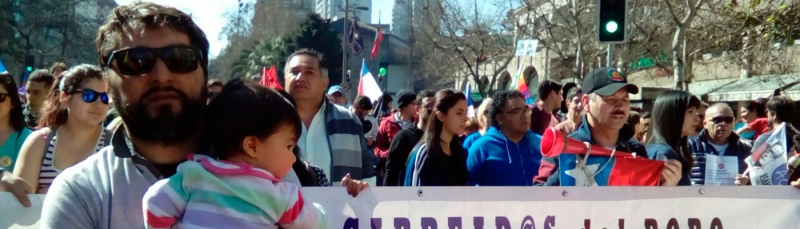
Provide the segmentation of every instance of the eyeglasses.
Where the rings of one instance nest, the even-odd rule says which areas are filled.
[[[159,48],[154,48],[138,47],[114,51],[107,57],[103,67],[107,69],[113,63],[117,68],[121,74],[131,76],[136,76],[150,73],[155,65],[157,59],[161,59],[169,70],[173,73],[188,73],[194,71],[198,68],[198,61],[202,59],[201,55],[201,51],[193,47],[178,45]]]
[[[5,93],[0,93],[0,103],[4,103],[9,96],[9,94]]]
[[[99,97],[103,104],[109,104],[109,100],[108,93],[104,92],[102,93],[89,89],[85,89],[81,90],[76,90],[69,94],[74,94],[81,93],[82,97],[82,100],[87,103],[91,103],[95,102]]]
[[[505,114],[516,115],[523,113],[526,114],[530,114],[532,111],[532,109],[526,106],[527,107],[521,108],[517,108],[513,109],[510,111],[504,111]]]
[[[715,117],[710,120],[715,124],[719,124],[723,123],[723,122],[728,124],[732,124],[734,120],[734,117],[728,116],[721,116],[719,117]]]

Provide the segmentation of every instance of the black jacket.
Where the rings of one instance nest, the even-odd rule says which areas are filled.
[[[406,166],[408,158],[412,150],[422,137],[424,132],[415,126],[409,126],[396,134],[390,145],[387,157],[386,170],[385,176],[383,182],[384,186],[403,186],[404,182]]]
[[[695,160],[694,166],[692,167],[690,175],[692,185],[704,185],[705,181],[706,159],[706,155],[708,154],[720,156],[720,152],[717,152],[715,148],[709,142],[707,130],[703,130],[698,137],[689,137],[689,147]],[[734,156],[738,157],[738,167],[739,174],[743,173],[747,168],[747,165],[744,160],[751,155],[751,145],[741,140],[739,136],[733,133],[728,137],[728,147],[723,154],[726,156]]]

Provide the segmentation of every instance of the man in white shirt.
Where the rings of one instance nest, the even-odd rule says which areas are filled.
[[[335,185],[348,175],[353,179],[371,182],[368,178],[375,177],[375,158],[366,145],[362,124],[354,114],[341,106],[336,106],[326,98],[325,93],[329,83],[328,74],[324,59],[321,54],[313,50],[303,49],[295,52],[287,58],[285,73],[285,87],[297,104],[297,109],[304,124],[301,136],[298,142],[298,148],[305,159],[312,164],[321,167],[327,174],[330,181]]]

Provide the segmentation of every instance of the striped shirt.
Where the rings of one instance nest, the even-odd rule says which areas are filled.
[[[38,193],[46,193],[56,176],[58,176],[65,168],[61,169],[54,166],[54,154],[57,142],[58,135],[53,135],[52,139],[48,143],[47,150],[44,155],[39,175]],[[107,145],[105,140],[108,133],[108,131],[102,131],[95,145],[94,149],[93,154],[98,152]]]
[[[190,160],[179,165],[177,173],[169,178],[156,182],[145,194],[143,200],[143,211],[146,228],[279,228],[318,229],[328,228],[328,217],[321,205],[305,202],[299,187],[294,184],[283,182],[271,175],[268,171],[245,164],[221,161],[202,155],[191,155]]]

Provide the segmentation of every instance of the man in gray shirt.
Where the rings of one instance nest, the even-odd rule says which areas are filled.
[[[97,47],[102,67],[107,68],[108,85],[112,93],[114,106],[125,124],[115,130],[109,147],[66,170],[56,178],[44,203],[40,224],[42,228],[143,228],[142,198],[149,187],[158,180],[175,174],[178,164],[186,160],[188,153],[198,152],[202,134],[202,120],[207,94],[208,42],[204,34],[188,15],[174,8],[151,3],[140,2],[117,7],[109,17],[105,25],[99,28]]]

